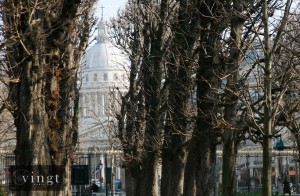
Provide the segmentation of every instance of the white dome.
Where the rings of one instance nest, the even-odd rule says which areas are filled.
[[[118,68],[122,64],[122,58],[121,54],[112,44],[108,42],[103,42],[105,43],[97,43],[90,48],[87,52],[85,56],[85,63],[84,61],[85,67],[83,68],[90,69],[103,69]]]
[[[97,42],[90,48],[87,50],[86,54],[83,59],[82,64],[84,65],[83,69],[99,69],[103,70],[110,69],[116,69],[123,68],[125,60],[125,57],[120,50],[111,43],[107,34],[104,22],[101,20],[97,26],[98,32],[98,34],[96,38]]]
[[[127,91],[128,83],[128,76],[126,70],[129,60],[117,47],[115,47],[110,41],[102,18],[97,27],[98,31],[98,34],[96,38],[97,42],[92,47],[88,49],[84,57],[81,62],[82,68],[80,71],[81,76],[81,80],[78,84],[80,85],[79,118],[79,135],[81,144],[81,148],[87,148],[91,146],[99,146],[99,141],[103,142],[104,147],[110,147],[107,143],[102,141],[108,141],[107,134],[105,130],[108,125],[107,120],[111,118],[119,107],[120,98],[120,93],[124,93]],[[96,135],[99,137],[94,137]]]

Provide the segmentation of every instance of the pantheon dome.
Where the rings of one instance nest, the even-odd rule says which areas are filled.
[[[125,70],[128,63],[127,59],[118,48],[113,45],[108,35],[105,22],[101,19],[97,26],[97,30],[96,43],[91,46],[87,51],[81,62],[81,72],[80,95],[79,134],[79,145],[80,149],[86,149],[96,147],[105,150],[109,149],[113,146],[110,143],[110,138],[116,128],[116,123],[114,117],[120,108],[120,96],[125,93],[127,88],[128,78]]]
[[[124,60],[124,56],[121,51],[112,44],[107,33],[105,24],[103,20],[102,20],[98,23],[97,28],[97,33],[96,42],[92,47],[88,49],[82,63],[84,64],[84,69],[103,70],[123,69],[125,61]]]

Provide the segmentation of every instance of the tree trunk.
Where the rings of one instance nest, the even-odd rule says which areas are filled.
[[[262,183],[262,196],[272,196],[272,183],[271,179],[272,167],[272,140],[274,125],[273,118],[273,114],[272,91],[272,60],[270,50],[269,32],[268,15],[268,4],[267,0],[263,0],[263,11],[262,9],[263,14],[264,34],[264,61],[265,65],[264,80],[264,113],[263,136],[263,141],[262,145],[263,149],[263,162]]]
[[[183,193],[183,184],[184,170],[187,153],[186,146],[191,133],[192,128],[191,121],[193,113],[192,108],[195,105],[191,105],[190,99],[193,86],[190,73],[191,73],[191,63],[188,57],[183,55],[184,52],[188,51],[188,48],[181,48],[176,41],[177,51],[182,55],[180,59],[176,59],[169,67],[169,76],[170,80],[168,102],[167,114],[165,122],[164,139],[164,144],[162,148],[162,164],[161,195],[166,196],[170,195],[179,196]],[[191,50],[190,53],[194,53]]]
[[[186,196],[196,196],[196,162],[194,154],[196,153],[191,151],[193,150],[189,149],[189,153],[188,154],[185,168],[184,173],[184,180],[183,195]],[[190,154],[191,152],[191,156]]]
[[[215,169],[216,163],[216,147],[217,143],[216,139],[217,135],[216,131],[213,127],[213,118],[216,113],[215,106],[215,101],[211,98],[215,96],[214,95],[212,90],[215,85],[216,87],[217,81],[215,75],[217,72],[217,66],[214,62],[211,57],[206,58],[203,53],[199,60],[200,68],[197,74],[197,118],[196,127],[192,136],[191,145],[188,156],[188,161],[194,161],[194,163],[187,163],[187,165],[195,165],[195,181],[191,180],[185,180],[185,183],[189,182],[189,184],[184,184],[184,190],[189,192],[184,192],[184,195],[191,196],[195,194],[186,187],[190,188],[194,187],[194,182],[196,186],[196,196],[214,196],[216,193],[216,173]],[[186,174],[184,178],[188,177]]]
[[[196,185],[197,189],[196,194],[198,196],[214,196],[217,194],[216,191],[217,178],[216,177],[216,148],[215,141],[207,137],[206,138],[207,134],[204,136],[199,136],[202,137],[198,139],[197,142],[202,142],[201,148],[199,149],[197,154],[199,154],[197,157],[201,159],[196,160],[198,164],[196,166]]]
[[[173,135],[172,139],[172,143],[166,144],[166,147],[162,149],[162,167],[161,190],[161,196],[170,196],[168,195],[180,196],[183,192],[183,180],[184,172],[186,157],[186,150],[184,146],[182,146],[183,135]],[[177,137],[177,139],[174,138]]]
[[[162,150],[162,173],[161,196],[167,196],[171,195],[180,196],[183,192],[183,184],[184,170],[187,153],[187,142],[191,137],[193,126],[192,120],[195,114],[195,105],[192,94],[195,86],[192,79],[192,74],[194,67],[196,45],[198,44],[199,32],[199,18],[197,15],[197,11],[192,8],[197,7],[197,2],[192,0],[193,1],[179,1],[179,13],[172,27],[174,33],[174,37],[171,44],[171,49],[172,57],[169,64],[167,64],[168,68],[169,94],[167,104],[167,111],[164,135],[164,144]]]
[[[137,169],[132,169],[132,167],[130,168],[125,168],[125,173],[126,189],[126,194],[129,195],[135,195],[136,185],[137,180],[136,179],[137,174],[135,172],[139,170]]]
[[[163,118],[164,116],[161,108],[166,98],[163,93],[163,73],[166,54],[165,50],[167,33],[166,34],[167,24],[166,17],[169,13],[165,10],[168,9],[167,0],[164,0],[157,4],[153,1],[142,1],[144,2],[134,1],[130,2],[132,10],[130,14],[134,16],[126,21],[134,26],[134,30],[133,37],[133,41],[129,41],[134,56],[131,56],[131,60],[134,66],[130,71],[130,87],[128,97],[129,107],[125,108],[122,102],[123,113],[119,118],[124,122],[120,122],[121,126],[120,131],[122,145],[124,148],[125,156],[132,160],[125,164],[128,169],[136,170],[137,176],[133,176],[135,181],[135,186],[130,186],[136,190],[132,190],[136,196],[158,196],[158,170],[159,158],[161,147]],[[127,130],[124,132],[124,127]],[[133,166],[138,165],[139,167]]]
[[[147,158],[145,159],[141,165],[142,169],[140,174],[138,180],[136,188],[136,196],[158,196],[158,158],[156,153],[149,153]]]
[[[222,195],[225,196],[231,196],[235,194],[236,188],[236,163],[237,147],[236,143],[238,143],[234,140],[230,140],[223,144],[223,153],[222,158],[223,156],[222,173]]]
[[[84,2],[76,1],[72,2],[62,0],[54,3],[42,1],[34,3],[27,1],[14,2],[6,0],[1,3],[4,8],[3,14],[3,21],[5,28],[5,40],[7,44],[6,53],[8,73],[12,80],[10,84],[10,103],[15,120],[14,122],[17,130],[16,161],[17,166],[27,166],[35,168],[37,172],[52,170],[53,174],[57,174],[59,178],[59,184],[55,184],[53,187],[39,190],[35,184],[23,191],[17,191],[17,195],[71,195],[71,162],[77,141],[78,117],[78,106],[77,71],[80,64],[80,60],[87,44],[90,25],[84,24],[90,22],[91,9],[94,1]],[[78,10],[83,12],[81,20],[77,18]],[[60,188],[55,185],[61,184]],[[43,166],[48,168],[43,170]]]
[[[238,96],[234,93],[238,92],[238,72],[241,60],[241,50],[242,52],[241,43],[243,26],[245,21],[243,17],[243,1],[239,0],[233,1],[233,6],[234,14],[231,18],[230,48],[229,64],[227,66],[226,72],[227,78],[225,92],[225,98],[226,96],[225,104],[224,119],[227,125],[224,132],[223,137],[224,144],[223,145],[223,154],[222,177],[222,196],[231,196],[235,194],[236,188],[236,159],[237,151],[239,140],[237,137],[237,132],[239,128],[236,124],[237,109]]]
[[[277,34],[274,40],[270,41],[269,18],[269,14],[268,1],[264,0],[262,10],[262,20],[264,31],[263,49],[264,53],[264,110],[263,133],[263,141],[262,145],[263,149],[263,162],[262,185],[262,196],[272,196],[272,183],[271,179],[272,165],[272,138],[274,133],[275,125],[275,115],[277,115],[277,110],[274,104],[280,104],[282,98],[278,98],[276,103],[274,103],[272,92],[272,86],[274,81],[273,74],[273,58],[274,52],[278,49],[279,45],[279,41],[285,28],[288,21],[289,12],[293,1],[290,0],[286,1],[284,13],[277,30]]]
[[[141,169],[136,188],[137,188],[135,196],[158,196],[158,173],[159,154],[160,144],[161,136],[160,138],[161,124],[161,115],[158,110],[160,101],[159,102],[159,97],[157,93],[157,89],[155,84],[151,85],[148,85],[153,82],[158,84],[160,80],[156,80],[159,74],[151,73],[155,75],[155,82],[153,77],[149,77],[146,81],[148,84],[145,85],[145,92],[147,92],[145,97],[145,110],[150,112],[146,114],[145,139],[142,159],[140,165]],[[152,89],[156,89],[156,90],[152,91]]]
[[[200,134],[192,138],[194,143],[191,148],[188,155],[187,163],[185,171],[184,187],[184,191],[183,196],[216,196],[216,186],[217,182],[216,175],[216,146],[214,142],[210,138],[207,131],[212,131],[204,127],[206,135]]]
[[[264,136],[263,139],[263,168],[264,168],[262,172],[262,195],[265,196],[271,196],[272,194],[272,183],[271,179],[272,169],[272,140],[270,137]]]
[[[219,52],[218,46],[220,42],[220,36],[224,29],[224,26],[220,23],[221,19],[219,15],[219,5],[215,6],[215,4],[209,1],[205,2],[201,2],[199,6],[201,31],[200,32],[200,39],[202,46],[199,52],[199,57],[198,61],[199,67],[197,71],[196,81],[197,93],[197,111],[196,126],[192,134],[191,145],[188,156],[188,161],[194,161],[194,163],[187,163],[188,166],[194,164],[195,168],[195,181],[189,179],[189,184],[184,184],[184,191],[188,190],[187,186],[191,188],[196,185],[196,196],[214,196],[216,193],[216,156],[217,134],[217,129],[215,129],[213,124],[218,112],[216,105],[217,105],[217,100],[214,88],[217,88],[218,84],[218,74],[220,65]],[[192,191],[188,196],[194,194]],[[183,195],[187,195],[185,191]],[[184,183],[188,182],[186,179]]]

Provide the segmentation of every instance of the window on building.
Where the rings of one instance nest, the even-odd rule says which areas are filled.
[[[114,79],[115,81],[118,80],[118,74],[116,72],[114,75]]]
[[[82,111],[82,116],[85,117],[87,116],[87,110],[86,106],[88,102],[87,97],[87,95],[83,94],[82,99],[82,104],[83,102],[82,106],[83,104]]]
[[[95,73],[94,76],[94,81],[97,81],[98,79],[97,73]]]
[[[90,95],[90,106],[91,116],[96,114],[96,93],[95,92],[91,92]]]
[[[84,102],[83,98],[83,94],[81,92],[79,96],[80,101],[79,102],[79,106],[80,116],[83,117],[84,116],[84,112],[83,114],[84,111],[84,109],[83,102]]]
[[[86,74],[85,77],[86,82],[89,82],[88,74]]]
[[[103,78],[104,81],[107,81],[108,79],[108,74],[106,73],[104,73]]]
[[[98,116],[102,115],[103,111],[102,102],[102,93],[101,92],[97,92],[97,101],[98,107],[97,105],[98,108],[97,110],[97,114]]]

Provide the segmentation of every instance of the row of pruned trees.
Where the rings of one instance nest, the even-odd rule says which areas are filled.
[[[296,35],[299,33],[293,25],[298,26],[296,22],[297,14],[293,6],[297,6],[291,0],[285,1],[270,0],[252,1],[232,0],[228,1],[164,0],[159,1],[145,0],[129,0],[125,10],[119,14],[119,18],[112,20],[112,36],[119,47],[125,51],[130,60],[129,91],[122,99],[122,109],[118,116],[119,124],[119,136],[124,152],[124,164],[126,168],[126,189],[128,195],[158,195],[158,166],[162,165],[161,188],[161,195],[216,195],[216,149],[218,144],[223,144],[222,193],[229,196],[234,195],[235,187],[235,159],[239,142],[244,139],[251,139],[262,144],[264,160],[263,171],[263,196],[271,195],[271,165],[272,139],[279,136],[279,129],[297,125],[298,99],[292,99],[291,95],[298,91],[297,81],[299,77],[299,49]]]
[[[122,99],[121,111],[118,116],[119,128],[118,134],[124,151],[124,163],[126,167],[127,195],[158,195],[158,179],[157,168],[162,164],[161,195],[215,195],[216,176],[215,171],[217,145],[223,143],[223,184],[222,189],[223,195],[233,195],[234,187],[235,157],[239,141],[247,137],[262,144],[264,151],[264,164],[263,195],[271,195],[270,172],[271,139],[277,136],[276,127],[292,127],[298,138],[298,126],[297,121],[298,99],[291,99],[298,90],[297,81],[299,77],[299,51],[297,13],[291,11],[292,1],[267,0],[257,1],[230,0],[226,1],[208,0],[199,1],[195,0],[129,0],[126,9],[112,24],[113,38],[130,58],[129,91]],[[94,1],[63,0],[51,1],[28,1],[2,0],[1,5],[1,48],[3,56],[1,64],[7,78],[2,79],[9,91],[3,102],[3,107],[11,112],[16,130],[16,165],[59,165],[64,167],[62,174],[63,190],[56,194],[70,195],[70,167],[78,136],[78,104],[77,73],[80,60],[87,45],[89,32],[94,21],[92,16]],[[249,71],[241,76],[240,65],[246,59],[248,51],[256,51],[254,47],[258,43],[263,57],[255,59]],[[17,192],[21,195],[40,195],[40,192]],[[255,79],[254,83],[249,82],[250,77]]]

